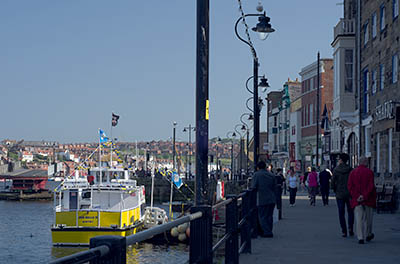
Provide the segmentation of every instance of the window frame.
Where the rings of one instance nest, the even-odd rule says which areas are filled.
[[[368,19],[364,25],[364,43],[363,41],[364,47],[368,44],[369,40],[369,36],[368,25],[369,24],[368,21],[369,23]]]
[[[384,4],[383,3],[380,7],[380,30],[381,32],[385,30],[386,28],[386,24],[385,17],[386,9]]]
[[[398,54],[397,53],[392,56],[392,84],[394,84],[398,82],[398,78],[399,64]]]
[[[399,15],[399,0],[392,0],[392,17],[394,21]]]
[[[380,75],[379,73],[380,77],[379,76],[380,80],[380,87],[379,87],[381,91],[384,89],[385,75],[385,66],[384,64],[380,64]]]
[[[375,11],[372,15],[371,19],[372,35],[372,39],[375,39],[377,36],[377,14]]]

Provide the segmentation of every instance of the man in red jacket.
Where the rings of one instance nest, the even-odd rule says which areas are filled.
[[[356,221],[356,231],[359,242],[359,244],[364,244],[364,240],[369,241],[373,239],[374,235],[372,232],[372,228],[373,208],[376,208],[376,192],[374,182],[374,175],[372,171],[367,167],[368,163],[368,159],[364,157],[361,157],[359,166],[352,171],[349,176],[348,183],[348,189],[350,193],[351,199],[351,206],[354,210]]]

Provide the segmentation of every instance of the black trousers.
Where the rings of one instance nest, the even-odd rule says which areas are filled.
[[[298,188],[290,188],[289,186],[290,200],[290,205],[295,204],[297,189]]]
[[[262,233],[265,235],[273,235],[272,231],[273,227],[273,212],[275,205],[276,204],[269,204],[267,205],[262,205],[258,206],[258,211],[259,221],[260,227],[261,225]]]
[[[338,208],[340,225],[342,230],[342,233],[346,233],[347,235],[347,231],[353,231],[354,219],[354,210],[351,208],[350,203],[350,199],[342,199],[336,198]],[[346,226],[345,212],[345,208],[347,205],[348,221],[347,225]],[[347,228],[348,226],[348,230]]]
[[[329,201],[329,185],[327,186],[323,186],[321,185],[320,189],[323,202],[324,205],[328,205]]]

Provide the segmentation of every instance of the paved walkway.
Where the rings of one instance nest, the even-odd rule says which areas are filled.
[[[363,245],[358,244],[356,237],[352,237],[342,238],[338,218],[336,202],[331,196],[329,206],[322,206],[322,201],[319,196],[315,207],[310,207],[306,196],[298,197],[295,207],[289,207],[287,195],[283,201],[283,219],[274,224],[274,238],[258,238],[252,240],[252,254],[244,254],[240,255],[240,263],[272,263],[277,264],[296,263],[341,264],[345,263],[358,264],[381,263],[385,264],[392,263],[400,264],[400,214],[374,214],[373,232],[376,236],[372,241]]]

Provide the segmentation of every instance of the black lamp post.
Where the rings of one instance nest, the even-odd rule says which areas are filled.
[[[252,120],[254,119],[252,114],[249,113],[245,113],[241,115],[240,120],[242,124],[243,124],[241,129],[242,131],[246,131],[246,172],[247,178],[249,175],[249,137],[250,127],[244,122],[242,118],[247,115],[249,116],[248,119],[248,120]]]
[[[233,158],[234,142],[234,138],[236,137],[236,133],[232,131],[229,131],[227,134],[227,138],[231,138],[231,180],[233,180],[234,176],[234,165]]]
[[[191,155],[192,155],[191,144],[191,134],[192,130],[195,131],[196,131],[196,128],[191,126],[191,124],[190,123],[188,127],[184,127],[183,132],[188,132],[189,142],[189,161],[188,170],[188,174],[189,180],[191,177],[191,164],[192,160]]]
[[[220,179],[220,170],[221,168],[219,166],[219,145],[221,141],[221,138],[219,137],[217,138],[216,147],[216,174],[217,172],[216,178],[219,179]]]
[[[234,129],[235,131],[239,136],[239,150],[238,161],[238,165],[236,169],[237,171],[239,181],[240,179],[241,181],[242,169],[242,159],[243,141],[243,137],[244,135],[240,132],[242,127],[242,125],[241,124],[237,124]]]
[[[245,21],[245,18],[251,16],[258,17],[259,22],[252,30],[256,32],[260,33],[260,38],[265,39],[269,34],[275,31],[271,26],[269,22],[270,18],[266,16],[265,11],[264,13],[254,14],[246,14],[242,13],[242,16],[236,21],[235,26],[235,33],[239,40],[240,40],[249,46],[251,50],[253,57],[253,79],[254,77],[253,86],[253,101],[254,123],[254,141],[253,139],[254,147],[254,171],[256,171],[256,166],[258,161],[259,155],[259,135],[260,129],[259,124],[260,120],[260,113],[258,105],[258,82],[256,81],[258,76],[258,67],[259,65],[257,55],[254,47],[250,39],[249,33],[248,35],[248,41],[244,40],[238,33],[237,28],[239,21]],[[262,7],[258,7],[259,12],[263,10]],[[246,29],[246,33],[248,27],[246,23],[245,23]]]

